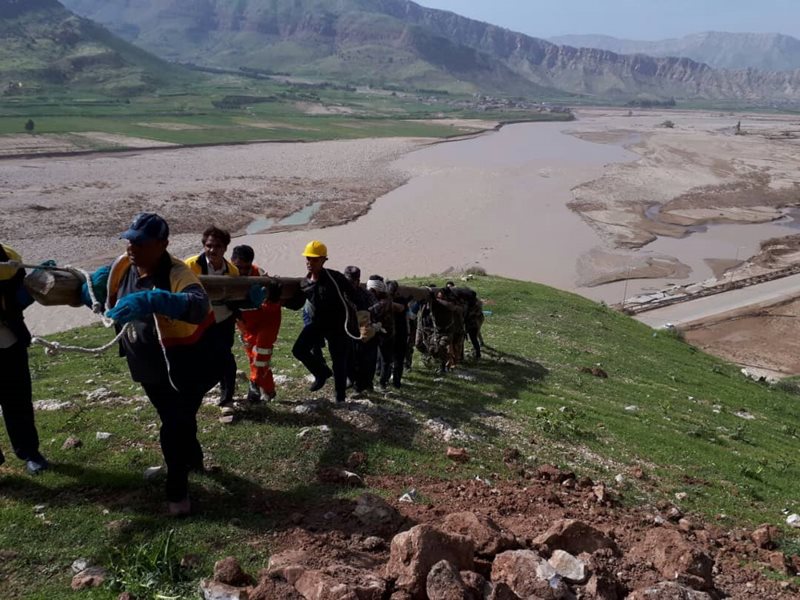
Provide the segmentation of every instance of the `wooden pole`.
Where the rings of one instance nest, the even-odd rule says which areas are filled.
[[[26,276],[24,284],[27,290],[36,301],[45,306],[66,305],[77,307],[82,305],[81,294],[82,278],[78,275],[70,272],[53,270],[34,270]],[[251,287],[256,284],[265,286],[276,280],[282,284],[281,300],[286,301],[296,297],[302,278],[268,277],[201,276],[200,280],[212,301],[217,302],[229,301],[233,302],[246,300]],[[400,286],[397,291],[399,296],[410,297],[416,300],[428,300],[432,292],[436,292],[439,288],[427,288]]]

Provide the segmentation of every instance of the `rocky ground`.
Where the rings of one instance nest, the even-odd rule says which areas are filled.
[[[521,471],[517,482],[496,485],[486,480],[457,481],[385,479],[366,483],[395,493],[389,501],[370,494],[290,515],[291,526],[269,541],[277,550],[256,578],[243,573],[233,558],[218,561],[213,576],[201,583],[205,598],[267,600],[280,597],[288,600],[365,599],[419,600],[484,599],[620,599],[703,600],[717,598],[754,599],[786,599],[799,597],[795,584],[766,577],[765,568],[792,575],[800,565],[800,558],[776,550],[777,530],[766,525],[753,531],[730,529],[685,515],[676,506],[629,507],[604,485],[545,464],[532,472]],[[516,461],[514,450],[508,449],[507,460]],[[646,473],[632,474],[646,480]]]

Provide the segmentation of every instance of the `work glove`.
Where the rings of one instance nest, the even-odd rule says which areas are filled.
[[[125,324],[132,321],[141,320],[152,314],[158,314],[174,319],[179,318],[185,314],[188,308],[189,300],[187,295],[179,293],[173,293],[158,289],[137,292],[121,297],[113,308],[106,312],[106,316],[120,324]]]
[[[110,273],[110,266],[104,266],[91,274],[91,280],[96,299],[100,304],[104,305],[107,298],[107,286]],[[81,299],[83,304],[92,309],[92,303],[87,282],[84,281],[81,287]]]
[[[253,307],[259,307],[263,304],[266,299],[267,295],[267,291],[264,287],[259,284],[255,284],[250,287],[248,294],[248,300],[249,304]]]

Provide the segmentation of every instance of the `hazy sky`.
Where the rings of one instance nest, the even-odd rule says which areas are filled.
[[[800,37],[800,0],[507,0],[415,0],[422,5],[447,10],[539,37],[549,37],[565,34],[604,34],[623,38],[649,40],[677,37],[701,31],[760,32],[777,32]]]

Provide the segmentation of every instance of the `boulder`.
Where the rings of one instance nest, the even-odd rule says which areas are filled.
[[[506,583],[498,583],[492,586],[490,593],[486,596],[486,600],[521,600],[519,596],[513,592],[511,588]]]
[[[712,573],[714,562],[706,553],[690,544],[681,533],[673,529],[659,528],[654,528],[647,533],[644,540],[638,544],[631,550],[630,555],[634,560],[650,561],[665,579],[672,581],[676,580],[693,588],[705,590],[713,588]]]
[[[474,563],[474,542],[466,537],[441,531],[427,524],[421,524],[395,536],[391,543],[390,558],[386,568],[386,576],[395,581],[396,588],[406,591],[416,600],[425,600],[427,576],[433,566],[441,561],[446,560],[459,570],[472,570]]]
[[[775,546],[780,534],[777,528],[768,524],[764,524],[752,532],[751,537],[752,541],[761,549],[773,549]]]
[[[563,519],[557,521],[544,533],[534,539],[534,545],[545,545],[552,549],[560,549],[575,555],[585,552],[590,554],[601,549],[609,549],[616,553],[617,545],[608,535],[585,523],[574,519]]]
[[[471,594],[470,598],[474,598],[474,600],[484,600],[484,598],[488,596],[492,589],[491,585],[481,574],[471,571],[462,571],[460,574],[463,582]]]
[[[625,596],[625,591],[616,578],[609,574],[603,574],[599,573],[593,575],[590,579],[585,588],[586,594],[594,600],[622,600]]]
[[[248,590],[239,588],[215,581],[203,579],[200,583],[200,590],[204,600],[249,600]]]
[[[73,576],[71,583],[72,590],[76,591],[91,588],[101,587],[105,582],[108,576],[108,572],[103,567],[88,567]]]
[[[295,581],[294,586],[298,593],[306,600],[382,600],[387,590],[386,581],[370,572],[343,565],[333,565],[320,570],[306,570]]]
[[[366,493],[358,497],[356,501],[356,505],[352,513],[365,527],[368,531],[363,532],[372,534],[386,532],[392,532],[396,531],[402,521],[402,518],[395,508],[388,504],[386,501],[374,494]]]
[[[655,585],[637,590],[627,596],[627,600],[712,600],[712,596],[704,592],[698,591],[682,585],[678,583],[669,581],[670,582],[662,582]]]
[[[492,566],[491,579],[494,584],[506,584],[517,596],[526,597],[536,594],[541,582],[537,574],[537,569],[544,559],[537,553],[530,550],[515,550],[501,553],[495,559]]]
[[[548,562],[559,576],[573,583],[583,583],[588,578],[588,569],[584,563],[571,554],[562,550],[555,550]]]
[[[274,554],[270,557],[267,569],[267,575],[271,578],[280,578],[293,585],[302,574],[309,568],[308,565],[311,564],[312,558],[307,552],[299,550],[290,550]]]
[[[428,574],[426,582],[426,589],[428,600],[471,600],[471,595],[459,572],[452,564],[444,560],[435,564],[431,569]]]
[[[476,552],[480,555],[490,557],[507,550],[518,548],[515,537],[510,533],[502,530],[491,518],[469,512],[452,513],[446,517],[442,525],[442,529],[448,532],[462,535],[470,538],[475,542]]]
[[[214,566],[213,579],[218,582],[238,587],[250,585],[254,583],[254,579],[243,571],[237,559],[232,555],[216,562]]]
[[[448,447],[446,451],[446,456],[455,462],[464,463],[469,462],[470,458],[469,454],[466,448]]]

